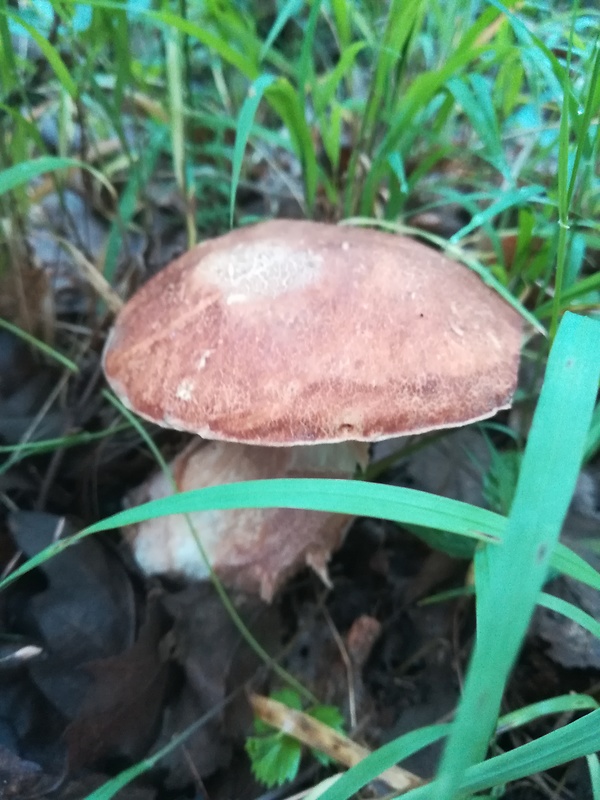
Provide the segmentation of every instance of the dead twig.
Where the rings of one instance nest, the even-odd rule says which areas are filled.
[[[250,694],[250,702],[254,712],[259,719],[309,747],[319,750],[335,761],[351,768],[372,753],[369,749],[357,744],[347,737],[303,712],[291,708],[280,702],[258,694]],[[424,784],[425,780],[395,765],[382,773],[379,778],[395,790],[404,792]]]

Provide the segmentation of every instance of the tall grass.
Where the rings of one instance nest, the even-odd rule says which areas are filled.
[[[600,277],[584,274],[587,254],[598,246],[597,202],[598,112],[600,105],[600,50],[593,34],[600,12],[565,6],[550,17],[533,5],[522,11],[518,3],[429,3],[391,1],[383,18],[378,4],[287,0],[260,35],[253,17],[259,7],[213,2],[172,7],[112,0],[92,0],[88,3],[23,4],[21,12],[2,5],[5,135],[3,160],[21,165],[45,155],[35,126],[40,110],[31,100],[33,83],[43,77],[47,102],[84,127],[89,151],[106,136],[115,136],[122,150],[122,169],[132,175],[126,207],[120,204],[116,212],[123,231],[162,160],[160,154],[170,157],[190,245],[215,211],[206,208],[205,196],[221,198],[221,225],[234,222],[236,192],[246,172],[246,148],[278,145],[293,152],[301,165],[306,211],[332,217],[358,215],[398,222],[427,209],[442,215],[449,204],[462,206],[472,219],[453,238],[485,246],[495,274],[518,296],[532,300],[553,336],[560,314],[569,307],[598,305]],[[504,233],[517,234],[521,254],[536,240],[543,253],[533,262],[508,263],[501,244]],[[36,74],[15,48],[9,32],[31,39],[41,50],[41,65]],[[114,273],[115,235],[107,255],[109,276]],[[74,157],[66,139],[60,155]],[[224,141],[225,132],[235,133],[235,146]],[[46,37],[52,30],[61,32],[51,41]],[[96,44],[84,47],[84,35]]]

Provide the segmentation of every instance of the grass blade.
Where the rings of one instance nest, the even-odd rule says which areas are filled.
[[[593,800],[600,800],[600,761],[597,754],[594,753],[587,756],[588,769],[589,771],[591,784],[592,788]]]
[[[499,122],[493,105],[491,88],[481,75],[475,73],[468,76],[468,80],[456,77],[450,79],[447,83],[447,87],[463,110],[484,147],[484,156],[502,175],[506,181],[512,182],[510,170],[503,150]]]
[[[600,710],[595,710],[580,719],[511,751],[469,768],[459,786],[460,795],[470,796],[473,792],[484,791],[496,786],[519,779],[594,752],[600,748]],[[386,769],[394,765],[402,757],[401,746],[394,749],[395,741],[373,753],[341,776],[337,781],[318,796],[320,800],[346,800]],[[434,800],[435,784],[431,783],[402,795],[402,800]],[[437,739],[444,735],[446,726],[432,726],[432,736],[437,733]]]
[[[484,211],[474,214],[470,222],[462,228],[450,238],[449,243],[454,244],[477,228],[483,225],[502,212],[510,208],[518,208],[525,205],[529,205],[537,201],[543,201],[545,197],[545,190],[543,186],[539,185],[532,185],[534,186],[523,187],[507,192],[503,192],[501,196],[487,207]]]
[[[64,89],[75,99],[78,97],[79,91],[77,84],[73,78],[58,52],[48,39],[27,22],[14,12],[8,11],[8,16],[17,24],[22,27],[35,42],[47,60]]]
[[[550,555],[554,548],[575,487],[580,468],[600,375],[600,325],[592,320],[567,314],[563,319],[549,359],[546,375],[523,460],[521,472],[502,548],[484,548],[488,566],[488,581],[476,581],[478,606],[478,635],[461,702],[436,781],[434,798],[446,800],[455,797],[466,769],[483,759],[496,722],[502,694],[547,574]]]
[[[317,23],[319,18],[322,0],[313,0],[305,29],[303,33],[301,48],[296,67],[296,78],[299,89],[298,94],[300,103],[304,108],[306,105],[306,90],[307,86],[313,84],[315,79],[313,51],[316,33]]]
[[[573,722],[511,751],[469,768],[459,785],[459,793],[469,796],[473,793],[482,791],[544,771],[553,767],[592,753],[600,749],[600,710],[596,710]],[[419,788],[403,796],[407,800],[434,800],[434,784]]]
[[[124,189],[121,194],[114,220],[107,239],[103,269],[103,274],[109,282],[114,284],[119,251],[125,239],[127,228],[134,216],[139,195],[148,184],[160,152],[166,140],[167,131],[163,128],[156,128],[151,132],[149,140],[136,160],[130,163],[130,176]]]
[[[569,619],[592,634],[600,640],[600,622],[577,606],[563,599],[545,592],[541,592],[538,600],[538,604]]]
[[[233,227],[236,196],[242,168],[245,151],[258,107],[266,89],[275,82],[276,78],[273,74],[263,74],[254,81],[250,87],[239,114],[232,163],[232,174],[230,194],[230,226]]]
[[[115,190],[102,173],[81,161],[72,158],[49,156],[42,156],[10,167],[0,172],[0,195],[4,194],[27,183],[45,173],[57,171],[68,168],[81,168],[87,170],[109,190],[112,196],[116,196]]]
[[[166,58],[166,68],[171,138],[174,173],[177,185],[184,201],[186,197],[185,154],[184,82],[182,52],[182,34],[177,31],[166,29],[164,37],[164,43]],[[188,232],[188,245],[192,247],[194,242],[189,241],[189,230]]]
[[[17,336],[37,350],[69,371],[75,374],[79,372],[79,367],[70,359],[65,356],[57,350],[31,334],[6,320],[0,318],[0,328],[8,331]]]
[[[457,501],[410,489],[392,486],[355,481],[327,479],[276,479],[235,483],[186,492],[150,502],[118,513],[89,527],[69,538],[57,542],[30,559],[0,583],[0,590],[19,577],[88,535],[114,529],[155,517],[179,513],[186,514],[203,510],[239,508],[293,508],[361,515],[440,528],[483,541],[499,541],[506,519],[490,511]]]
[[[597,404],[594,412],[591,426],[588,435],[584,458],[586,462],[590,460],[600,447],[600,403]]]
[[[315,203],[319,170],[316,153],[310,129],[305,116],[305,108],[300,101],[297,92],[286,78],[280,78],[265,91],[265,97],[279,116],[289,131],[294,148],[301,161],[306,200],[309,210],[313,209]]]
[[[373,157],[373,165],[368,175],[359,210],[362,215],[370,215],[374,206],[374,200],[383,176],[387,171],[387,158],[395,151],[408,152],[421,129],[418,118],[431,101],[450,79],[478,58],[485,49],[486,45],[480,43],[479,38],[500,15],[496,9],[487,8],[456,45],[452,53],[440,68],[426,71],[415,78],[405,92],[399,93],[398,100],[393,111],[390,124]],[[346,208],[347,214],[355,212],[353,208]]]
[[[558,570],[563,574],[590,586],[600,591],[600,573],[596,570],[583,558],[560,542],[559,542],[555,548],[551,564],[553,568]]]
[[[304,4],[304,0],[287,0],[280,9],[265,39],[259,54],[259,60],[262,62],[277,38],[288,21],[300,12]]]
[[[598,704],[590,695],[578,694],[566,694],[537,702],[508,713],[501,717],[495,732],[496,737],[500,736],[509,731],[528,725],[544,716],[564,714],[566,712],[583,711],[589,711],[598,709]]]
[[[6,0],[3,0],[2,7],[2,13],[0,13],[0,39],[2,56],[0,59],[0,74],[4,97],[10,92],[18,86],[18,76],[16,64],[16,60],[6,14]]]

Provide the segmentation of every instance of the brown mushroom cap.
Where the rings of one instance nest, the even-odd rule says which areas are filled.
[[[350,440],[369,441],[463,424],[484,418],[510,405],[516,382],[521,336],[521,317],[469,269],[410,239],[373,230],[299,221],[280,220],[243,228],[196,246],[145,284],[121,312],[104,351],[104,370],[113,389],[132,410],[161,426],[194,432],[204,437],[253,444],[283,445]]]

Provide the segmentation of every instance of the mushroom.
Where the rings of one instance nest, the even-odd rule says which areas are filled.
[[[143,417],[165,427],[196,433],[205,439],[259,446],[232,451],[195,449],[176,464],[179,487],[191,488],[196,479],[182,478],[181,464],[203,461],[226,482],[273,471],[273,477],[284,474],[315,475],[313,458],[268,455],[265,447],[290,448],[328,443],[366,442],[461,425],[486,418],[509,406],[516,384],[521,335],[520,316],[469,269],[408,238],[373,230],[304,221],[278,220],[242,228],[196,246],[146,283],[122,310],[106,344],[103,362],[108,382],[127,407]],[[261,510],[238,530],[199,519],[201,534],[209,539],[218,527],[222,533],[213,567],[232,578],[225,551],[237,552],[249,524],[260,527]],[[260,541],[265,553],[281,551],[290,534],[279,521]],[[276,567],[284,577],[299,568],[316,542],[313,534],[309,548]],[[270,596],[281,583],[278,574],[256,578],[264,596]],[[175,557],[160,560],[174,571],[191,571],[188,552],[182,561]],[[341,474],[348,474],[348,450],[340,449]],[[239,463],[256,458],[258,463],[247,472],[240,471]],[[140,527],[133,533],[135,549],[142,551]],[[219,465],[228,461],[235,467],[230,478]],[[199,479],[202,486],[215,482],[210,474]],[[326,546],[315,561],[324,565]],[[260,548],[254,557],[270,561]],[[334,467],[321,474],[340,475]],[[312,515],[319,513],[295,511],[287,514]],[[220,512],[232,520],[237,512]],[[330,541],[340,542],[339,529]]]

